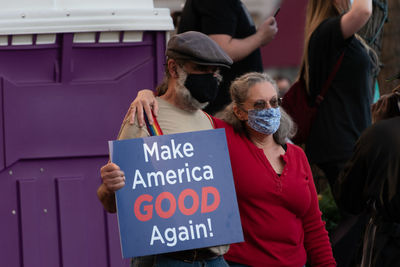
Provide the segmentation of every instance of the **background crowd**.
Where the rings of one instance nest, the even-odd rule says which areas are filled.
[[[157,89],[157,98],[148,90],[141,91],[128,112],[119,135],[121,139],[149,136],[142,114],[144,108],[151,124],[155,121],[149,110],[153,109],[161,128],[167,129],[166,134],[213,128],[224,128],[226,132],[242,224],[246,242],[215,248],[206,248],[201,252],[204,257],[196,258],[191,251],[133,259],[133,266],[190,266],[184,264],[187,258],[199,266],[301,266],[307,265],[316,266],[397,266],[399,261],[398,253],[400,249],[397,239],[400,235],[399,216],[400,123],[400,95],[398,89],[391,94],[382,96],[373,106],[373,71],[376,67],[377,55],[358,33],[367,22],[372,14],[372,0],[309,0],[307,9],[303,58],[297,79],[304,81],[311,105],[318,105],[318,111],[307,140],[301,148],[291,142],[296,126],[279,104],[291,82],[283,77],[277,77],[277,81],[263,73],[260,48],[273,40],[279,29],[275,17],[277,9],[256,28],[245,6],[238,0],[187,0],[178,27],[178,34],[171,39],[167,47],[167,62],[164,82]],[[321,216],[312,172],[309,164],[316,164],[326,177],[339,209],[341,220],[337,230],[331,232],[333,252]],[[115,212],[114,193],[125,185],[125,175],[114,163],[108,163],[100,170],[103,182],[98,191],[98,196],[108,211]],[[319,97],[321,90],[332,75],[328,90],[323,99]],[[215,116],[211,125],[201,109]],[[338,70],[331,75],[336,65]]]

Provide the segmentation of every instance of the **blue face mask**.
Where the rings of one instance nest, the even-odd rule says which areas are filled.
[[[279,107],[275,108],[271,108],[260,110],[248,110],[248,125],[253,129],[258,132],[268,135],[273,134],[277,131],[280,125],[280,121],[281,115]]]

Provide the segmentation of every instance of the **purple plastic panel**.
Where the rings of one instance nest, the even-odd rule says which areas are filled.
[[[68,59],[70,59],[71,82],[93,82],[98,83],[103,81],[108,82],[117,81],[122,78],[138,71],[144,76],[151,78],[152,83],[155,79],[154,72],[146,70],[139,70],[144,64],[151,63],[152,67],[160,63],[156,61],[156,51],[154,51],[157,33],[143,33],[143,42],[127,44],[129,43],[107,44],[102,43],[86,44],[73,44]],[[64,49],[64,53],[69,53],[69,51]]]
[[[97,157],[95,158],[85,158],[49,160],[32,160],[18,162],[4,172],[0,172],[0,195],[5,196],[6,201],[0,201],[0,215],[2,222],[0,229],[0,256],[5,266],[60,267],[70,266],[79,267],[95,266],[100,267],[117,267],[128,266],[128,262],[122,260],[117,227],[108,229],[110,223],[116,226],[116,216],[108,223],[103,208],[97,198],[96,191],[101,182],[99,175],[99,168],[107,161],[107,157]],[[107,242],[108,236],[117,241],[109,246]],[[109,264],[111,258],[116,259],[113,265]]]
[[[11,169],[6,169],[0,173],[0,194],[1,198],[0,205],[0,216],[1,220],[0,235],[0,257],[2,265],[7,266],[22,266],[22,262],[20,261],[22,252],[20,245],[19,224],[20,213],[17,196],[17,186],[15,180],[15,175]]]
[[[0,76],[0,173],[5,167],[5,152],[4,148],[5,144],[4,135],[4,131],[3,116],[4,112],[3,107],[4,107],[3,96],[3,80]]]
[[[0,257],[2,266],[63,267],[67,266],[82,267],[92,266],[101,267],[129,267],[129,260],[122,260],[116,216],[105,213],[96,195],[96,191],[100,183],[99,170],[108,160],[107,140],[115,139],[127,109],[139,89],[152,88],[162,79],[166,33],[146,32],[143,42],[128,44],[93,44],[85,45],[72,43],[73,34],[60,34],[55,45],[0,47],[0,195],[8,201],[0,201],[0,216],[2,224],[0,228]]]
[[[60,47],[57,43],[52,45],[28,46],[20,46],[0,47],[0,75],[11,81],[19,83],[38,83],[55,82],[55,65],[59,57]]]
[[[161,63],[160,54],[165,55],[152,47],[147,34],[143,43],[113,47],[109,45],[102,47],[98,44],[92,44],[97,47],[82,46],[72,47],[71,60],[73,66],[72,79],[71,83],[20,83],[4,78],[4,95],[5,155],[6,167],[20,159],[27,158],[38,158],[103,155],[108,153],[105,141],[115,139],[123,117],[130,103],[136,95],[137,91],[143,88],[152,88],[157,81],[155,70],[163,67],[154,67]],[[159,36],[156,43],[166,43]],[[164,48],[165,44],[156,46]],[[0,72],[2,71],[0,57]]]
[[[60,227],[60,243],[62,255],[62,267],[88,266],[88,254],[87,250],[88,246],[88,242],[85,230],[84,219],[85,217],[82,203],[84,202],[84,196],[82,192],[82,178],[78,177],[71,177],[67,178],[57,178],[58,208],[60,216],[59,220],[60,222],[59,229]]]
[[[154,47],[155,51],[155,61],[156,59],[155,69],[157,80],[155,85],[153,86],[155,87],[163,80],[164,74],[165,53],[166,47],[166,33],[162,32],[157,32],[156,35],[156,42]]]
[[[136,88],[150,88],[149,84],[153,83],[153,77],[144,75],[141,72],[152,73],[152,65],[148,63],[128,77],[122,79],[117,83],[101,84],[82,84],[65,86],[61,84],[36,86],[18,86],[5,81],[4,92],[4,114],[6,162],[7,166],[22,158],[37,158],[62,157],[104,155],[108,154],[107,140],[115,139],[129,105],[136,95]]]
[[[23,180],[19,180],[18,183],[20,207],[20,221],[21,229],[22,255],[23,265],[26,266],[30,265],[35,266],[40,266],[39,251],[39,246],[36,245],[39,243],[39,216],[40,211],[38,207],[37,186],[37,179],[25,179]]]
[[[72,72],[73,71],[72,66],[73,59],[72,58],[73,35],[73,33],[64,33],[66,34],[62,34],[62,38],[59,38],[62,47],[60,59],[62,61],[57,61],[56,67],[56,71],[55,71],[57,78],[56,77],[57,82],[60,82],[64,84],[68,84],[71,80]]]
[[[115,232],[119,233],[118,226],[118,222],[116,214],[106,214],[107,225],[108,237],[109,246],[110,258],[110,266],[114,267],[115,266],[128,265],[129,261],[128,259],[123,260],[125,259],[122,258],[121,245],[119,235],[118,233],[116,236]]]

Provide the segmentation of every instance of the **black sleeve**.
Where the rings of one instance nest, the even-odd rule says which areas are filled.
[[[308,49],[309,71],[309,83],[311,94],[313,98],[320,92],[322,88],[338,59],[340,55],[344,50],[345,46],[351,41],[353,37],[351,37],[346,40],[344,38],[341,29],[341,17],[328,18],[320,24],[312,34],[309,43]]]
[[[386,142],[381,138],[385,138],[385,133],[379,124],[375,124],[366,130],[357,141],[353,155],[345,167],[339,178],[337,186],[337,193],[338,205],[344,210],[354,214],[361,213],[367,206],[368,199],[381,199],[380,195],[382,192],[383,185],[387,174],[386,169],[389,161]]]
[[[356,145],[355,151],[351,159],[346,166],[339,179],[337,185],[337,196],[338,204],[342,209],[355,214],[362,212],[366,206],[369,199],[375,199],[377,202],[377,207],[380,214],[388,219],[400,222],[400,191],[400,126],[395,124],[400,124],[400,118],[396,120],[386,120],[375,124],[363,133]]]
[[[341,28],[341,16],[339,17],[329,18],[322,22],[313,33],[314,37],[313,40],[316,44],[324,49],[328,52],[335,51],[339,51],[343,49],[346,44],[346,41],[343,36]]]
[[[238,19],[237,15],[239,4],[239,0],[196,0],[196,8],[200,14],[201,20],[201,32],[202,32],[208,35],[213,34],[226,34],[234,37]]]

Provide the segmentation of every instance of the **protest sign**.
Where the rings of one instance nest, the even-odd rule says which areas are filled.
[[[224,129],[157,136],[109,142],[111,158],[125,173],[126,183],[124,187],[116,192],[116,197],[122,252],[124,258],[156,254],[239,242],[243,242],[243,237],[229,157]]]

